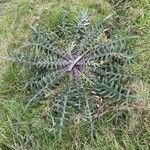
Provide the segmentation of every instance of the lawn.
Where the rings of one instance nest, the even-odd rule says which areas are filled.
[[[150,0],[0,0],[0,109],[0,150],[55,150],[59,149],[64,150],[149,150],[150,148],[150,94]],[[78,113],[70,122],[68,126],[64,127],[64,131],[61,140],[57,140],[57,133],[52,115],[52,99],[58,91],[52,91],[51,96],[48,95],[47,99],[32,104],[25,112],[26,100],[30,97],[31,92],[24,89],[24,79],[26,80],[30,75],[27,70],[9,60],[7,50],[12,50],[19,48],[22,43],[29,37],[31,26],[38,26],[43,29],[50,28],[55,28],[59,23],[62,16],[62,11],[69,9],[73,11],[78,10],[89,10],[95,13],[95,17],[93,23],[100,18],[104,18],[112,13],[112,17],[105,25],[110,31],[107,36],[126,37],[124,36],[132,35],[136,37],[134,41],[130,44],[131,50],[136,54],[136,62],[128,66],[132,71],[139,78],[133,81],[131,87],[136,92],[136,97],[134,100],[115,103],[112,100],[99,102],[97,106],[101,112],[95,124],[96,131],[95,134],[94,139],[91,140],[83,122],[78,121]],[[69,15],[69,21],[72,22],[75,13]],[[106,41],[106,33],[101,38]],[[95,95],[94,99],[101,98],[96,96]]]

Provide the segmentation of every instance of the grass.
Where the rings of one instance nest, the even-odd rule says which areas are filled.
[[[53,150],[57,149],[68,150],[119,150],[150,150],[149,140],[150,142],[150,104],[149,100],[150,96],[150,43],[150,4],[149,0],[130,0],[129,2],[118,0],[115,2],[111,0],[95,0],[67,0],[69,1],[62,0],[58,1],[52,0],[12,0],[4,1],[4,0],[0,2],[0,57],[5,57],[7,49],[17,48],[28,35],[29,26],[38,24],[42,27],[55,27],[61,16],[61,12],[62,8],[67,9],[69,5],[72,10],[75,9],[87,8],[93,10],[97,15],[97,17],[102,17],[111,13],[114,13],[114,17],[107,25],[112,31],[108,34],[113,34],[117,36],[121,36],[129,34],[133,34],[141,37],[133,44],[133,50],[141,53],[137,57],[138,63],[131,66],[136,74],[142,77],[144,81],[143,84],[135,80],[133,86],[140,98],[130,102],[114,104],[108,102],[100,103],[100,108],[102,112],[101,116],[98,120],[96,137],[94,141],[90,141],[83,124],[73,121],[65,130],[62,141],[56,141],[56,133],[51,116],[51,103],[50,98],[35,105],[30,108],[24,114],[25,101],[29,95],[23,88],[22,79],[27,77],[26,72],[12,63],[0,61],[0,121],[0,149],[5,150]],[[80,118],[77,115],[75,119]],[[70,18],[72,20],[73,13]]]

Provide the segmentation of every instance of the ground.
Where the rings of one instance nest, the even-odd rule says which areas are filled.
[[[68,150],[118,150],[150,150],[150,104],[149,100],[150,88],[150,1],[148,0],[66,0],[0,0],[0,108],[0,149],[5,150],[53,150],[57,149]],[[98,131],[94,141],[88,141],[88,136],[82,125],[70,125],[65,131],[62,141],[56,142],[55,136],[51,136],[51,134],[55,135],[55,130],[50,123],[51,111],[50,113],[51,107],[49,100],[41,101],[39,105],[35,105],[26,112],[23,111],[25,106],[24,101],[28,95],[23,89],[21,82],[23,77],[20,75],[22,70],[17,66],[6,60],[7,55],[6,50],[18,47],[28,35],[30,26],[34,24],[43,27],[55,27],[60,18],[60,9],[70,7],[73,9],[93,9],[100,16],[106,16],[110,14],[114,15],[113,19],[107,24],[112,30],[114,34],[121,36],[133,34],[140,37],[133,45],[133,50],[138,52],[137,59],[139,63],[129,66],[133,68],[133,72],[142,77],[144,82],[135,81],[133,87],[139,95],[139,98],[131,102],[126,102],[116,105],[113,109],[109,107],[109,104],[103,104],[108,113],[100,117],[97,126]]]

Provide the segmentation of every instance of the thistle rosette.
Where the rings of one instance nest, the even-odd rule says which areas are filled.
[[[110,37],[104,40],[100,40],[104,34],[106,35],[105,23],[111,16],[111,14],[99,22],[92,24],[92,15],[88,10],[83,10],[79,12],[78,11],[76,19],[71,24],[68,20],[69,12],[64,13],[61,23],[58,25],[57,30],[52,30],[42,31],[36,27],[31,27],[32,34],[27,43],[20,48],[20,50],[14,53],[9,53],[11,60],[26,67],[27,66],[32,76],[26,83],[25,87],[32,91],[33,95],[28,104],[42,99],[46,97],[46,94],[56,88],[59,92],[52,98],[54,99],[53,104],[54,105],[53,116],[55,118],[59,133],[59,137],[61,137],[62,130],[66,121],[72,117],[80,114],[80,117],[90,125],[91,136],[93,136],[94,130],[94,119],[93,110],[95,107],[91,93],[93,93],[105,100],[127,100],[132,98],[132,90],[128,87],[132,74],[126,71],[127,65],[132,62],[133,56],[127,46],[127,41],[132,38],[128,37],[115,39]]]

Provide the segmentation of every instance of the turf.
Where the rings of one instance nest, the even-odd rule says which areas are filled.
[[[66,150],[130,150],[150,150],[149,140],[150,141],[150,77],[150,0],[132,0],[128,1],[120,0],[31,0],[0,0],[0,83],[0,149],[5,150],[55,150],[59,149]],[[56,137],[56,133],[51,115],[51,103],[50,98],[30,107],[25,113],[24,111],[25,101],[31,94],[24,90],[22,80],[27,78],[27,72],[9,61],[5,61],[5,57],[7,57],[6,50],[16,48],[27,38],[29,31],[29,27],[32,25],[38,25],[42,27],[48,27],[55,28],[61,17],[62,9],[89,9],[94,11],[96,15],[96,19],[107,15],[113,13],[113,19],[108,22],[107,26],[112,30],[112,34],[119,36],[130,35],[130,34],[141,37],[133,43],[133,48],[132,50],[138,53],[137,57],[138,63],[129,66],[133,68],[133,72],[142,78],[144,82],[140,82],[135,80],[132,86],[137,93],[139,98],[131,102],[127,102],[115,104],[107,103],[100,103],[100,108],[102,112],[96,126],[98,130],[94,141],[90,141],[83,124],[79,123],[72,123],[65,130],[62,141],[57,141]],[[70,21],[71,21],[75,14],[70,14]]]

